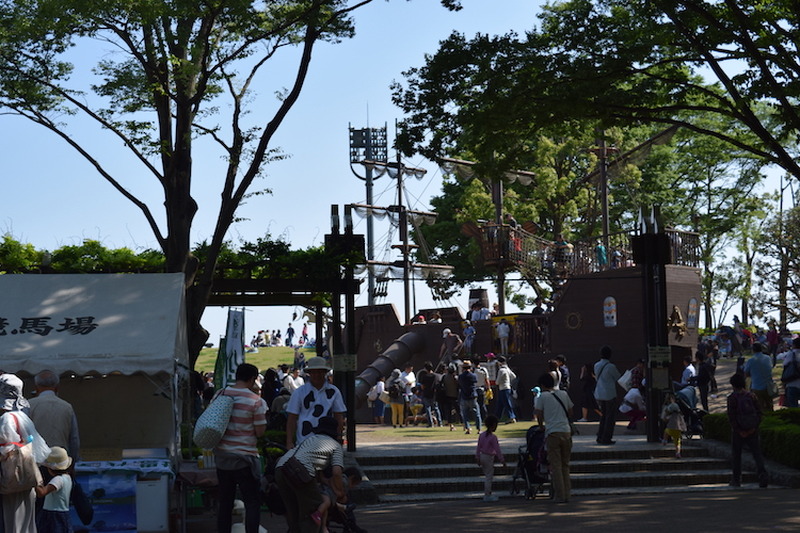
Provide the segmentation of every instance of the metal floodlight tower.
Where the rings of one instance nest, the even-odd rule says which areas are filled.
[[[387,128],[386,123],[383,128],[371,128],[355,129],[349,125],[350,159],[351,170],[356,177],[364,181],[366,186],[366,205],[373,206],[373,180],[379,178],[383,172],[374,177],[373,172],[375,165],[371,164],[365,164],[365,162],[377,162],[386,164],[388,159]],[[368,261],[374,260],[374,243],[373,218],[370,212],[367,217],[367,257]],[[369,268],[367,273],[368,283],[368,305],[374,305],[375,295],[375,275]],[[365,169],[365,176],[359,175],[354,168],[354,164],[362,164]]]

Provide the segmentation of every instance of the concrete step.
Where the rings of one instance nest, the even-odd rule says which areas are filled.
[[[573,488],[570,495],[574,498],[578,498],[603,495],[667,494],[676,493],[716,491],[730,491],[734,493],[741,493],[741,491],[781,489],[785,488],[772,486],[768,489],[760,489],[755,480],[745,482],[741,487],[730,487],[727,482],[680,486],[652,486],[596,488]],[[380,497],[382,503],[446,501],[474,499],[478,505],[483,496],[482,486],[481,489],[465,492],[418,493],[402,494],[387,494]],[[500,490],[494,486],[494,493],[502,499],[524,498],[524,486],[512,495],[510,491]],[[542,492],[537,493],[535,498],[531,498],[533,505],[540,501],[544,502],[549,501],[548,487],[544,487]],[[731,497],[735,497],[732,493]]]
[[[450,465],[470,463],[474,463],[474,453],[466,452],[435,453],[432,449],[430,453],[413,455],[387,455],[357,456],[358,463],[364,468],[390,466],[394,465],[403,466],[416,466]],[[611,447],[588,450],[572,451],[570,462],[614,460],[626,461],[631,460],[644,460],[661,457],[670,458],[674,456],[674,449],[670,446],[651,446],[639,448],[619,448]],[[686,445],[683,450],[683,457],[695,457],[708,456],[708,452],[700,447]],[[516,463],[520,452],[525,450],[521,447],[516,447],[512,450],[508,450],[505,454],[506,459],[509,464]]]
[[[586,473],[574,473],[570,475],[572,487],[576,489],[598,489],[675,486],[708,485],[727,485],[731,475],[729,468],[694,471],[690,470],[650,472]],[[466,476],[427,478],[400,478],[377,481],[370,479],[381,500],[387,495],[417,493],[421,494],[483,491],[483,477],[479,475]],[[514,474],[503,474],[494,476],[493,485],[495,491],[511,491],[515,483]],[[520,475],[516,481],[517,487],[521,489],[526,486],[524,480]],[[745,474],[744,482],[756,481],[752,474]],[[478,470],[476,465],[472,471]]]
[[[686,470],[701,471],[727,468],[728,461],[706,457],[693,457],[689,455],[678,461],[672,455],[664,457],[641,459],[615,459],[570,461],[570,469],[573,474],[584,473],[602,473],[647,472]],[[459,463],[443,465],[436,464],[428,465],[375,465],[361,468],[374,483],[403,478],[415,478],[435,480],[446,478],[471,477],[480,471],[475,463]],[[506,468],[498,464],[495,468],[495,476],[512,475],[517,467],[517,461],[507,463]]]

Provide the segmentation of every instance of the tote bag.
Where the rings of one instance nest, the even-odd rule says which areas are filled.
[[[12,442],[14,447],[0,463],[0,494],[9,494],[28,491],[42,483],[41,473],[34,457],[32,443]],[[8,416],[14,417],[18,433],[20,433],[18,418],[9,412]]]
[[[631,389],[632,385],[632,372],[629,368],[617,381],[621,388],[627,391]]]
[[[207,449],[213,449],[219,443],[227,428],[234,405],[234,397],[225,395],[223,390],[210,404],[200,416],[196,422],[193,437],[196,444],[202,448]]]

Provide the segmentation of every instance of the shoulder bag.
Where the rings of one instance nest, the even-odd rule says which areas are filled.
[[[70,502],[74,508],[80,520],[84,525],[88,525],[92,523],[94,512],[92,504],[82,487],[73,476],[73,485],[70,497]]]
[[[617,381],[617,382],[625,391],[629,391],[632,386],[632,370],[628,369]]]
[[[571,435],[576,435],[580,433],[577,427],[570,418],[569,413],[563,402],[559,399],[555,391],[550,392],[559,404],[560,404],[564,411],[569,424]]]
[[[0,461],[0,494],[9,494],[29,491],[42,483],[42,477],[38,466],[33,456],[33,451],[31,443],[18,442],[2,443],[1,446],[13,445],[12,450]],[[21,435],[19,421],[13,413],[6,414],[13,417],[17,428],[17,433]]]
[[[784,383],[788,383],[798,379],[800,379],[800,365],[798,365],[796,352],[792,349],[792,357],[790,361],[785,364],[781,377],[781,381]]]
[[[196,422],[193,437],[195,444],[205,449],[213,449],[218,445],[224,434],[227,428],[233,408],[235,400],[233,396],[227,395],[223,389],[212,401]]]
[[[767,388],[767,392],[770,398],[774,398],[778,397],[780,394],[778,384],[771,380],[768,383]]]
[[[294,449],[291,455],[284,464],[279,467],[281,471],[288,481],[295,487],[300,487],[312,481],[314,478],[308,471],[304,465],[296,458],[296,454],[306,441],[304,441]]]

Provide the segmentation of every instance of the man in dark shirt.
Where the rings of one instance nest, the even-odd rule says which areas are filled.
[[[476,421],[476,431],[480,434],[481,423],[480,412],[477,401],[477,378],[473,372],[472,364],[469,360],[465,360],[463,364],[463,372],[458,376],[459,394],[459,399],[461,414],[464,425],[465,434],[471,434],[471,429],[469,423],[470,412]]]
[[[424,363],[424,369],[417,375],[417,382],[421,388],[422,392],[422,401],[429,427],[435,425],[442,426],[442,419],[437,403],[435,391],[437,379],[437,375],[434,373],[432,364],[429,360]]]

